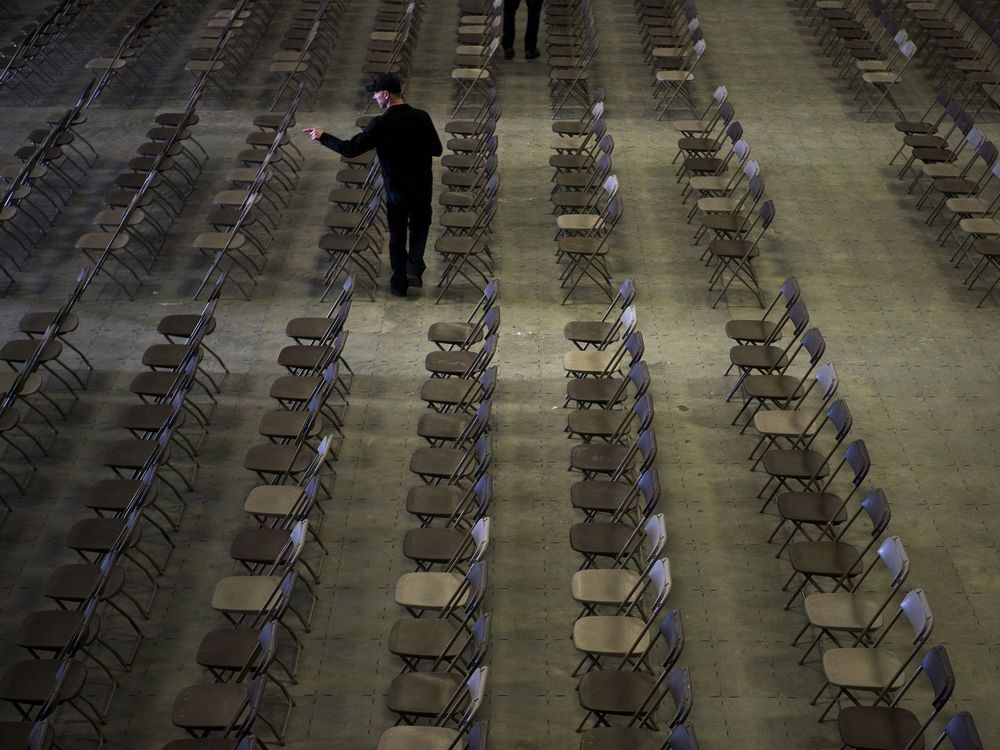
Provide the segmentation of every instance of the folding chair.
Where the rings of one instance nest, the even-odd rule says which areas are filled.
[[[642,456],[638,470],[641,476],[633,483],[639,493],[626,492],[622,501],[607,521],[589,520],[572,525],[569,536],[571,548],[583,556],[579,570],[588,569],[596,565],[598,558],[611,558],[618,567],[633,563],[639,569],[640,546],[660,497],[660,485],[655,471],[650,471],[656,456],[655,432],[647,429],[636,438],[633,451],[627,453],[611,475],[611,479],[603,481],[588,479],[575,483],[576,499],[580,498],[582,490],[597,490],[589,495],[612,496],[615,489],[626,483],[632,484],[634,456]],[[591,503],[588,518],[592,519],[600,509]],[[641,497],[642,505],[637,505]]]
[[[602,351],[621,336],[621,322],[620,311],[633,304],[635,293],[635,279],[628,276],[618,287],[617,293],[599,320],[576,320],[566,323],[563,331],[564,339],[570,341],[578,348],[582,350],[593,347]],[[618,310],[618,314],[613,315]]]
[[[687,51],[678,69],[674,70],[660,70],[655,73],[655,84],[659,98],[656,108],[658,122],[668,112],[674,99],[679,97],[695,115],[694,100],[690,88],[694,80],[693,72],[704,53],[706,48],[706,42],[702,39],[695,43],[691,49]]]
[[[929,640],[934,628],[934,618],[922,589],[917,588],[910,591],[903,598],[895,614],[870,646],[859,645],[849,648],[832,648],[823,653],[824,685],[812,702],[813,706],[829,687],[835,688],[836,693],[820,717],[821,722],[842,695],[858,705],[858,700],[854,696],[855,690],[878,693],[875,705],[892,692],[900,690],[906,682],[905,672],[910,663],[917,657],[924,644]],[[884,644],[888,634],[892,632],[895,625],[905,619],[912,629],[911,647],[905,655],[900,656]]]
[[[803,300],[799,300],[789,307],[782,319],[780,327],[775,327],[771,333],[771,337],[758,344],[739,344],[731,347],[729,354],[730,365],[728,369],[737,368],[739,375],[725,397],[727,401],[731,400],[751,374],[784,373],[803,350],[801,338],[810,320],[809,310]],[[771,343],[780,337],[790,323],[791,334],[783,347]]]
[[[838,399],[827,408],[823,419],[817,426],[815,432],[793,448],[768,450],[761,457],[759,462],[768,476],[767,481],[758,494],[757,498],[764,498],[768,488],[773,487],[767,496],[761,510],[765,508],[782,489],[790,490],[789,482],[795,482],[804,491],[817,490],[819,480],[826,478],[830,472],[830,461],[849,433],[854,419],[844,399]],[[834,440],[830,449],[824,452],[813,447],[828,424],[834,429]]]
[[[772,342],[776,339],[775,331],[781,327],[787,320],[788,310],[799,300],[801,292],[798,282],[794,277],[788,277],[783,282],[778,293],[759,319],[730,319],[725,326],[725,335],[739,345]],[[779,314],[777,319],[772,319],[771,315],[776,312]],[[784,309],[779,307],[779,303],[784,303]],[[727,367],[726,375],[730,371]]]
[[[631,558],[618,558],[614,568],[590,568],[576,571],[571,580],[571,592],[573,599],[581,605],[580,617],[597,613],[598,607],[611,607],[620,612],[631,603],[642,598],[649,581],[648,574],[657,561],[661,559],[669,578],[670,574],[669,559],[663,556],[666,540],[666,523],[663,513],[653,515],[645,525],[643,531],[647,548],[644,557],[645,562],[639,570],[631,570],[628,566]]]
[[[716,88],[711,99],[705,109],[696,119],[671,121],[671,126],[684,137],[696,137],[713,130],[721,116],[721,105],[728,100],[728,90],[726,86],[721,85]],[[715,112],[711,113],[714,106]]]
[[[576,349],[565,352],[563,360],[563,368],[567,377],[581,378],[588,377],[598,377],[602,378],[613,377],[620,369],[625,357],[629,352],[627,343],[636,331],[637,317],[635,306],[631,304],[620,312],[619,321],[622,338],[615,349]]]
[[[609,670],[589,672],[581,678],[578,691],[579,703],[588,712],[577,728],[578,733],[583,731],[592,716],[596,727],[586,731],[580,747],[597,746],[610,748],[619,747],[621,743],[638,743],[628,747],[643,747],[647,741],[654,741],[657,724],[654,715],[669,694],[674,708],[667,721],[667,728],[671,729],[687,719],[693,704],[693,692],[689,669],[685,667],[674,667],[682,649],[683,639],[682,635],[675,643],[667,643],[668,654],[655,678],[642,672]],[[628,723],[622,727],[611,727],[609,716],[628,717]]]
[[[889,750],[909,750],[923,746],[925,733],[935,718],[947,704],[955,688],[955,676],[944,646],[934,646],[922,659],[918,668],[887,705],[851,706],[840,711],[837,719],[839,735],[845,746],[862,748],[875,746]],[[927,677],[933,696],[928,716],[922,721],[908,709],[900,707],[899,703],[921,673]],[[972,743],[971,733],[956,729],[954,736],[968,741],[965,747],[983,747]],[[941,746],[940,737],[935,747]]]
[[[883,102],[888,102],[899,115],[901,119],[905,119],[905,115],[891,94],[891,88],[901,81],[903,73],[916,54],[916,45],[908,39],[899,46],[899,51],[902,62],[897,71],[877,71],[863,73],[861,77],[864,100],[857,111],[863,112],[867,106],[871,107],[865,121],[869,123]]]
[[[591,101],[588,88],[589,76],[588,68],[596,55],[599,46],[597,38],[592,29],[588,27],[585,32],[585,46],[582,54],[569,58],[550,58],[555,65],[550,64],[549,85],[550,97],[552,101],[553,117],[558,118],[562,113],[565,106],[570,102],[584,108],[588,107]]]
[[[608,242],[614,229],[621,219],[623,211],[620,196],[616,196],[609,201],[603,214],[590,231],[581,236],[569,236],[559,238],[558,243],[557,257],[566,261],[566,266],[560,274],[560,285],[567,290],[560,304],[565,304],[584,278],[590,278],[609,299],[613,299],[613,284],[607,258],[608,254]]]
[[[800,659],[798,664],[804,664],[808,656],[825,636],[838,647],[842,646],[836,635],[853,637],[855,646],[871,642],[871,633],[882,629],[884,625],[883,615],[909,575],[910,561],[898,536],[890,536],[880,545],[875,556],[856,581],[852,583],[849,591],[809,594],[804,602],[807,621],[791,644],[796,645],[801,637],[812,627],[816,633],[809,647]],[[867,593],[860,591],[860,587],[876,569],[883,569],[889,579],[885,597],[875,600]]]
[[[738,280],[754,294],[759,305],[763,307],[763,300],[758,279],[752,265],[752,261],[759,256],[759,244],[775,217],[774,201],[767,200],[760,205],[752,222],[741,227],[740,234],[750,237],[756,229],[756,234],[753,239],[739,238],[716,238],[710,243],[707,252],[716,263],[708,288],[713,289],[721,283],[721,287],[712,305],[713,309],[719,303],[733,282]],[[729,278],[725,279],[728,272]]]
[[[947,723],[933,746],[932,750],[944,747],[945,740],[949,741],[949,746],[956,750],[984,750],[984,745],[980,739],[973,717],[967,712],[960,712],[951,718]]]
[[[649,660],[649,654],[656,640],[665,630],[669,632],[671,620],[665,618],[679,618],[676,611],[663,613],[670,591],[662,566],[655,564],[649,574],[651,591],[653,599],[645,616],[637,617],[631,613],[638,607],[635,602],[618,615],[592,615],[577,619],[573,626],[573,645],[583,656],[571,675],[578,676],[585,665],[588,673],[595,669],[603,669],[601,658],[608,657],[620,659],[619,669],[645,667],[646,671],[653,672]]]
[[[495,58],[500,42],[499,37],[495,37],[485,49],[481,62],[478,66],[470,67],[459,67],[452,70],[451,79],[455,86],[455,94],[456,104],[450,116],[454,119],[465,105],[467,100],[477,91],[484,97],[488,96],[490,90],[494,89],[493,69],[495,65]]]
[[[801,581],[784,606],[787,610],[808,584],[823,592],[819,582],[820,578],[834,581],[833,592],[849,588],[850,581],[857,578],[864,571],[864,559],[870,549],[874,548],[882,534],[888,526],[891,516],[891,511],[884,493],[881,489],[873,489],[866,494],[858,508],[833,540],[806,541],[793,543],[789,549],[789,560],[794,571],[782,588],[787,591],[792,582],[801,575]],[[844,541],[852,526],[862,516],[866,517],[870,525],[868,543],[862,549]]]
[[[478,739],[485,730],[482,724],[474,725],[475,720],[485,700],[485,693],[489,668],[482,665],[470,674],[465,686],[467,697],[464,710],[459,709],[462,703],[457,697],[449,706],[447,711],[435,719],[435,723],[430,726],[395,726],[383,732],[379,739],[377,750],[411,750],[415,748],[441,748],[445,750],[462,746],[475,750],[485,750],[485,739]],[[456,723],[455,729],[443,725],[447,723]]]

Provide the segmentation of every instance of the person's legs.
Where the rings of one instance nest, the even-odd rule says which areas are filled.
[[[520,0],[503,0],[503,22],[501,44],[508,59],[513,56],[513,52],[515,36],[515,20],[517,10],[520,4]]]
[[[527,23],[524,40],[525,50],[529,54],[537,52],[538,42],[538,34],[542,4],[542,0],[526,0],[527,12]]]
[[[424,261],[424,253],[432,217],[432,210],[430,197],[416,199],[410,206],[409,219],[409,249],[406,267],[407,274],[421,278],[426,267]]]
[[[407,233],[407,227],[410,213],[410,209],[403,196],[387,195],[386,207],[389,236],[389,255],[392,272],[390,283],[391,289],[400,294],[405,294],[408,286],[407,275],[407,253],[406,249]]]

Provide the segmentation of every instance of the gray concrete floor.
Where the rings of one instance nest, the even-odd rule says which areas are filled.
[[[1000,736],[993,700],[998,683],[998,477],[996,305],[977,310],[961,279],[886,163],[897,146],[889,118],[866,125],[792,6],[780,0],[698,0],[709,50],[698,72],[696,92],[703,103],[717,83],[726,83],[779,213],[757,268],[768,296],[788,273],[798,276],[815,324],[822,328],[856,423],[873,456],[872,484],[885,488],[893,508],[892,526],[913,558],[911,584],[924,588],[937,618],[933,642],[947,645],[959,682],[949,710],[972,710],[986,743]],[[726,319],[758,314],[750,295],[735,290],[714,310],[669,162],[676,150],[669,125],[655,122],[631,4],[594,0],[601,45],[593,76],[608,89],[608,125],[618,144],[613,158],[627,212],[612,247],[614,275],[638,278],[638,311],[651,368],[674,585],[670,603],[683,612],[696,697],[692,720],[706,748],[838,748],[836,728],[808,703],[822,682],[819,662],[796,665],[801,651],[788,645],[803,621],[800,609],[782,610],[788,564],[764,541],[774,523],[752,501],[762,481],[744,461],[753,441],[729,427]],[[575,747],[580,712],[574,693],[569,578],[579,561],[569,548],[568,443],[563,434],[563,322],[599,312],[601,295],[587,289],[562,307],[552,258],[554,223],[547,204],[550,109],[543,62],[518,59],[500,66],[502,195],[494,242],[502,288],[501,380],[495,417],[496,489],[490,606],[495,623],[489,715],[493,748]],[[382,286],[373,304],[358,298],[351,312],[348,356],[357,376],[323,538],[332,550],[319,591],[316,625],[307,637],[288,748],[369,748],[392,722],[382,697],[398,666],[383,645],[391,623],[403,614],[393,603],[393,581],[409,568],[400,552],[402,534],[415,524],[402,509],[417,419],[428,323],[463,317],[477,296],[458,288],[436,307],[427,288],[413,300],[390,299]],[[206,679],[192,659],[200,636],[221,622],[208,606],[214,581],[236,570],[226,554],[231,535],[246,525],[241,503],[254,479],[241,467],[274,377],[286,319],[325,310],[318,300],[323,261],[316,247],[337,156],[297,137],[307,157],[293,205],[282,217],[266,270],[250,302],[225,294],[211,343],[230,366],[193,493],[133,671],[123,675],[107,729],[109,748],[157,747],[180,734],[170,724],[171,703],[179,688]],[[51,568],[72,559],[62,542],[72,522],[88,515],[78,502],[82,488],[106,474],[98,462],[103,446],[119,435],[113,426],[145,347],[156,342],[155,323],[166,312],[199,310],[190,296],[206,264],[190,247],[257,113],[265,109],[274,85],[265,68],[294,5],[284,1],[238,84],[228,111],[207,94],[196,134],[212,155],[151,276],[133,303],[100,278],[76,309],[83,321],[73,339],[97,369],[29,487],[0,527],[0,664],[25,657],[12,641],[24,613],[49,606],[39,592]],[[132,108],[99,100],[84,131],[101,158],[0,305],[0,322],[11,338],[24,311],[55,307],[66,295],[82,261],[72,249],[158,111],[183,103],[191,82],[183,72],[184,47],[180,44]],[[358,109],[362,44],[374,13],[373,0],[352,0],[321,94],[299,112],[298,123],[349,134]],[[451,60],[458,14],[452,3],[428,3],[417,42],[408,96],[441,124],[449,115]],[[69,105],[84,81],[83,56],[35,106],[3,105],[0,154],[11,155],[46,112]],[[933,92],[917,66],[902,89],[901,102],[912,116],[923,111]],[[66,711],[56,721],[66,747],[92,747],[84,727]],[[912,707],[923,713],[926,693],[917,689]],[[190,40],[214,4],[184,32]]]

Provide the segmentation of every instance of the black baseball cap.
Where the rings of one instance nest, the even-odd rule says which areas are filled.
[[[385,73],[377,76],[372,81],[366,88],[368,92],[372,93],[380,91],[385,91],[391,94],[400,94],[402,90],[402,83],[399,77],[393,73]]]

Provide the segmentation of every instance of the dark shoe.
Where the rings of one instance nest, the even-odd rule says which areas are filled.
[[[411,287],[420,288],[423,286],[421,277],[417,275],[409,274],[408,277],[408,286]]]
[[[407,295],[406,290],[400,290],[395,287],[391,286],[390,285],[389,290],[391,295],[397,297],[401,297],[405,298]]]
[[[515,57],[515,50],[511,47],[504,47],[503,50],[505,59],[511,60]]]
[[[526,49],[525,54],[525,59],[534,59],[540,57],[540,51],[536,48],[532,48],[530,49]]]

